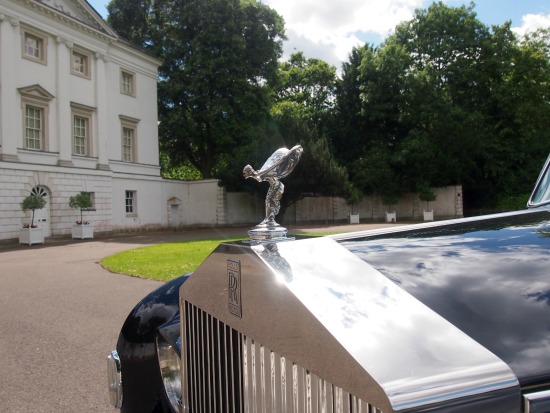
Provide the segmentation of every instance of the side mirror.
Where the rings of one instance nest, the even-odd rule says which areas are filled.
[[[527,206],[528,208],[535,207],[550,203],[550,155],[549,155],[539,176],[533,191],[529,199]]]

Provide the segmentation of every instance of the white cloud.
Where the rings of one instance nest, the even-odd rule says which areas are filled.
[[[367,43],[378,43],[391,34],[399,23],[413,18],[415,9],[427,7],[432,1],[427,0],[284,0],[264,0],[264,2],[274,9],[284,18],[286,31],[288,39],[284,45],[284,59],[288,58],[294,51],[303,51],[306,58],[319,58],[334,66],[339,70],[343,61],[347,61],[349,55],[353,47]],[[522,26],[513,28],[516,34],[521,35],[541,27],[550,27],[550,14],[527,14],[522,17]],[[469,3],[465,0],[443,0],[446,3],[459,5]]]
[[[550,28],[550,14],[529,14],[522,16],[522,25],[519,27],[515,27],[511,29],[518,35],[523,36],[528,32],[532,32],[540,28]]]
[[[392,32],[397,24],[413,17],[415,9],[422,7],[424,0],[343,0],[337,1],[327,0],[323,1],[313,0],[266,0],[267,4],[274,9],[284,18],[288,40],[285,44],[285,58],[295,51],[303,51],[307,58],[319,58],[335,66],[339,69],[342,61],[346,60],[353,47],[365,43],[359,38],[368,35],[382,39]]]

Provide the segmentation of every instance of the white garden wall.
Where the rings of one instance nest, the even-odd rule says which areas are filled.
[[[264,219],[264,199],[244,193],[228,193],[218,185],[218,180],[190,181],[163,180],[159,177],[118,174],[108,171],[23,165],[19,163],[12,163],[12,168],[0,168],[0,240],[16,239],[21,225],[30,221],[30,213],[24,214],[18,205],[33,187],[40,186],[47,190],[49,197],[48,213],[46,219],[52,236],[68,236],[72,225],[79,217],[79,211],[71,209],[68,205],[69,197],[83,191],[94,193],[94,210],[85,212],[85,220],[93,221],[95,233],[130,231],[171,228],[178,229],[193,226],[254,226]],[[349,216],[353,209],[341,197],[309,197],[301,200],[288,208],[284,215],[276,219],[283,224],[325,224],[349,222]],[[436,220],[463,216],[461,186],[434,189],[438,199],[430,204]],[[419,200],[417,194],[407,194],[392,208],[396,213],[397,221],[421,221],[425,203]],[[372,222],[383,221],[388,207],[383,205],[379,197],[366,197],[361,203],[353,206],[354,213],[358,213],[361,222]],[[126,191],[135,191],[134,213],[127,213],[125,202]]]

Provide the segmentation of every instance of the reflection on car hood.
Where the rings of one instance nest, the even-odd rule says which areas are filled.
[[[418,228],[408,231],[341,241],[342,245],[357,255],[498,356],[510,366],[524,387],[550,382],[550,211],[521,212],[511,216]]]

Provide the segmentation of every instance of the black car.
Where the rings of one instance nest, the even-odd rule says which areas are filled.
[[[108,363],[112,404],[127,413],[178,412],[202,413],[211,412],[430,412],[539,413],[550,412],[550,185],[549,156],[525,211],[309,239],[221,243],[193,274],[174,279],[143,299],[127,318]]]

